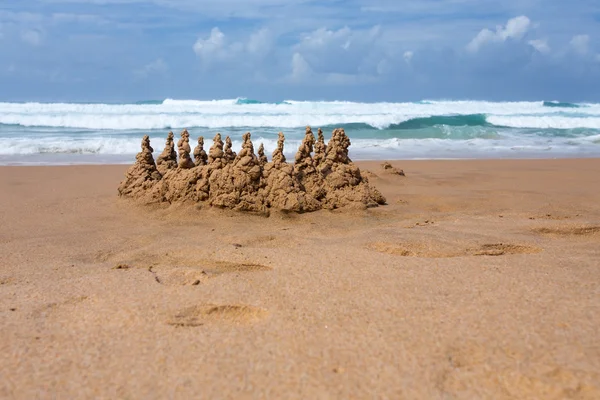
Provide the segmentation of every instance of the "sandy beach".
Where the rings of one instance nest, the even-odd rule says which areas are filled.
[[[405,171],[406,178],[381,169],[380,162],[357,163],[387,199],[388,205],[362,211],[321,211],[299,215],[274,212],[268,217],[183,205],[167,207],[138,206],[116,195],[127,166],[0,167],[0,398],[56,398],[155,399],[225,398],[588,399],[600,399],[600,159],[546,160],[394,161],[390,164]]]

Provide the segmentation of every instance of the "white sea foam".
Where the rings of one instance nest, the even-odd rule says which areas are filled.
[[[435,138],[419,139],[353,139],[349,154],[357,159],[380,158],[436,158],[440,157],[453,158],[489,157],[494,155],[506,156],[516,152],[535,153],[546,152],[550,154],[569,154],[580,153],[580,155],[593,154],[600,155],[600,147],[597,143],[600,139],[600,135],[577,138],[555,138],[551,139],[536,137],[506,137],[494,140],[479,138],[464,140],[451,140]],[[30,156],[42,154],[83,155],[119,155],[131,161],[140,148],[140,138],[129,137],[125,138],[91,137],[78,140],[71,140],[67,138],[52,137],[48,138],[14,138],[0,147],[0,156]],[[277,140],[273,138],[264,138],[259,136],[252,138],[256,149],[263,142],[267,154],[270,155],[277,145]],[[285,155],[292,159],[300,143],[300,139],[286,140]],[[162,151],[165,141],[164,137],[151,137],[151,143],[157,156]],[[233,140],[233,149],[237,152],[241,147],[241,140]],[[210,140],[207,140],[206,151],[210,145]]]
[[[356,159],[525,157],[530,156],[600,156],[600,104],[589,104],[576,108],[547,107],[541,102],[516,102],[500,103],[473,101],[430,101],[419,103],[393,103],[309,102],[288,100],[279,104],[238,104],[237,99],[208,101],[167,99],[161,104],[134,104],[0,103],[0,164],[17,162],[34,163],[44,160],[91,161],[130,162],[139,150],[141,135],[149,134],[157,156],[162,151],[167,129],[189,128],[193,138],[204,134],[207,151],[217,130],[232,137],[235,150],[241,146],[241,133],[248,128],[253,134],[252,138],[256,149],[262,141],[268,155],[276,148],[277,129],[286,132],[286,155],[292,159],[303,135],[305,125],[316,127],[344,126],[352,141],[350,155]],[[458,118],[438,118],[394,126],[413,119],[444,116],[466,116]]]
[[[500,126],[519,128],[561,129],[570,129],[581,128],[600,129],[600,117],[593,117],[591,116],[586,118],[558,116],[541,115],[539,116],[489,116],[486,118],[489,123]]]
[[[268,127],[291,128],[307,125],[324,126],[362,123],[381,129],[413,119],[434,116],[485,114],[489,123],[510,127],[533,128],[600,128],[600,105],[595,104],[575,109],[567,109],[544,107],[542,102],[515,102],[499,103],[472,101],[456,101],[417,103],[364,103],[342,102],[309,102],[287,101],[283,104],[236,104],[236,100],[219,100],[207,101],[166,99],[162,104],[134,104],[0,103],[0,124],[11,124],[29,127],[38,126],[110,130],[133,129],[162,129],[186,127],[220,128],[225,127]],[[574,118],[564,114],[569,112],[573,113]]]

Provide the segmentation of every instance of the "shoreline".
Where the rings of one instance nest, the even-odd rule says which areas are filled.
[[[398,158],[364,159],[352,159],[352,162],[359,164],[362,163],[382,163],[387,161],[392,162],[482,162],[521,161],[534,161],[557,160],[589,160],[600,159],[600,156],[594,155],[588,156],[566,157],[523,157],[471,158],[406,158],[402,159]],[[131,166],[135,161],[135,156],[133,156],[130,161],[125,161],[114,163],[97,162],[45,163],[30,163],[26,162],[18,163],[4,163],[0,160],[0,168],[5,167],[63,167],[72,166],[70,167],[83,166],[107,167],[114,166]],[[288,163],[293,165],[293,161],[289,159]],[[157,153],[154,154],[156,160]]]

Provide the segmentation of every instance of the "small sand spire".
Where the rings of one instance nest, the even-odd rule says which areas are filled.
[[[155,165],[154,159],[152,154],[154,150],[151,146],[150,144],[150,140],[148,135],[145,135],[142,140],[141,144],[141,148],[142,150],[136,157],[137,161],[142,161],[149,165]]]
[[[174,149],[174,136],[172,130],[168,134],[163,152],[159,156],[157,159],[157,167],[159,171],[163,174],[168,170],[177,168],[177,155]]]
[[[195,147],[193,155],[194,155],[195,163],[194,161],[195,166],[202,166],[207,164],[208,157],[206,152],[203,147],[204,143],[204,139],[203,136],[200,136],[197,141],[198,145]]]
[[[181,138],[178,142],[177,147],[178,145],[179,161],[179,168],[188,169],[194,167],[194,163],[192,161],[190,156],[191,148],[189,142],[189,134],[186,128],[181,133]]]
[[[268,163],[268,159],[264,151],[264,146],[262,142],[261,143],[258,149],[258,157],[260,165],[263,166]]]
[[[313,198],[317,200],[325,198],[326,192],[323,187],[323,180],[321,176],[315,168],[313,159],[311,156],[315,142],[315,138],[310,125],[306,129],[305,136],[296,154],[293,173],[295,178],[303,189]]]
[[[240,151],[236,156],[234,164],[237,165],[237,164],[246,165],[249,163],[258,164],[258,159],[254,153],[254,149],[253,144],[251,140],[251,136],[250,132],[246,132],[242,137],[243,141],[242,145],[242,149]]]
[[[221,168],[224,164],[223,158],[224,154],[223,147],[224,149],[224,144],[220,133],[217,133],[213,139],[213,144],[209,151],[208,161],[210,166],[217,168]]]
[[[136,156],[136,162],[126,172],[126,178],[120,185],[118,189],[119,195],[123,196],[138,197],[143,197],[150,188],[163,177],[157,169],[152,153],[154,151],[150,144],[149,136],[145,135],[141,142],[141,151]]]
[[[317,167],[323,162],[325,158],[326,150],[327,146],[325,145],[323,132],[322,131],[320,127],[318,130],[318,137],[317,141],[314,146],[314,151],[315,153],[313,158],[314,164]]]
[[[350,158],[348,156],[348,148],[351,144],[350,139],[346,135],[344,129],[340,128],[336,128],[332,133],[332,137],[330,140],[326,150],[326,159],[328,163],[338,163],[347,164],[351,162]]]
[[[226,136],[224,150],[223,148],[224,153],[224,157],[227,163],[231,163],[235,160],[236,156],[236,154],[232,149],[232,142],[229,136]]]
[[[313,162],[312,161],[311,153],[313,152],[313,147],[315,143],[315,138],[310,126],[306,126],[305,136],[296,154],[295,159],[295,165],[302,168],[308,165],[312,166]]]
[[[277,148],[273,151],[272,156],[272,162],[277,166],[282,163],[286,163],[286,159],[283,153],[284,149],[285,136],[284,136],[283,132],[279,132],[278,137]]]

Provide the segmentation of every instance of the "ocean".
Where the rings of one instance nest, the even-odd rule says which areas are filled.
[[[123,104],[79,103],[0,103],[0,165],[98,164],[133,163],[143,135],[149,135],[157,156],[162,151],[168,131],[173,130],[177,138],[184,127],[190,132],[192,149],[198,136],[204,136],[206,151],[212,144],[212,137],[218,132],[232,137],[234,151],[240,149],[242,133],[251,132],[255,148],[263,142],[268,156],[276,148],[277,132],[282,131],[286,134],[286,156],[292,158],[304,134],[305,125],[311,125],[316,135],[317,128],[322,128],[327,141],[335,127],[343,127],[351,140],[350,157],[356,160],[379,159],[427,159],[600,157],[600,104],[580,104],[551,101],[525,102],[448,101],[426,101],[399,103],[367,103],[336,101],[287,101],[268,103],[239,97],[235,99],[204,101],[171,99]]]

